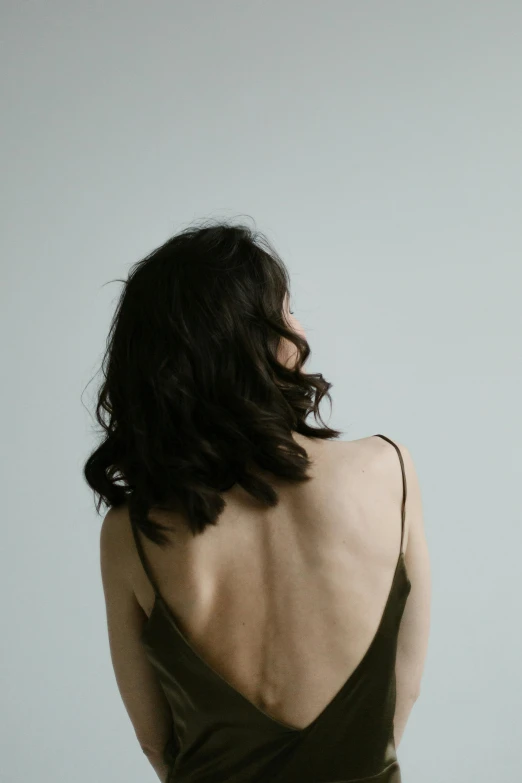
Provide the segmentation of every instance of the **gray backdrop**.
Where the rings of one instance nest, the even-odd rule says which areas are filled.
[[[90,409],[98,377],[86,388],[98,367],[120,284],[106,281],[125,276],[129,266],[195,218],[244,216],[267,234],[290,267],[295,307],[311,345],[310,371],[320,371],[332,382],[333,414],[323,407],[324,418],[352,439],[383,432],[410,448],[420,477],[433,573],[432,627],[422,690],[398,750],[405,783],[490,783],[519,775],[522,720],[520,601],[522,431],[520,409],[522,117],[522,5],[515,1],[361,2],[284,0],[208,2],[13,2],[1,3],[2,161],[2,310],[3,368],[2,555],[3,617],[0,779],[7,783],[134,782],[158,780],[137,742],[118,692],[110,662],[99,563],[99,523],[80,470],[92,444]]]

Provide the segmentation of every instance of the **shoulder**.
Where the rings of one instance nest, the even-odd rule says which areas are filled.
[[[410,482],[415,485],[417,478],[411,454],[407,446],[396,438],[383,433],[385,438],[373,435],[350,441],[332,441],[330,445],[334,447],[331,451],[332,463],[340,464],[344,467],[348,464],[353,468],[359,468],[370,475],[374,479],[378,479],[389,487],[394,493],[398,487],[402,493],[402,467],[403,465],[407,488]]]
[[[389,440],[375,435],[346,443],[348,452],[351,448],[356,457],[352,457],[360,460],[361,469],[366,472],[372,484],[381,488],[392,503],[400,508],[403,500],[405,501],[405,540],[407,546],[411,536],[420,541],[424,540],[423,506],[419,479],[414,458],[409,448],[395,437],[384,434]]]
[[[108,546],[114,545],[120,543],[128,537],[128,533],[131,532],[130,520],[127,505],[126,504],[116,507],[110,507],[104,515],[100,531],[100,538],[103,543]]]
[[[365,440],[378,442],[376,449],[377,455],[372,464],[374,471],[380,476],[382,485],[386,487],[390,497],[394,503],[402,504],[403,498],[405,505],[405,539],[407,547],[411,538],[424,543],[425,548],[422,494],[415,461],[409,448],[402,441],[390,436],[391,443],[383,438],[373,436]]]
[[[376,435],[369,436],[349,441],[330,441],[329,444],[332,447],[331,452],[334,458],[342,458],[350,460],[357,460],[366,461],[379,467],[392,464],[398,460],[397,452],[393,444],[398,448],[403,457],[407,454],[407,450],[406,446],[395,438],[387,435],[383,437]]]
[[[128,575],[132,560],[133,538],[128,509],[126,504],[116,507],[112,507],[105,513],[100,530],[100,561],[103,575],[111,572]]]

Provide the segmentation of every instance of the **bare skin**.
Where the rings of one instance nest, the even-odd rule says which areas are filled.
[[[150,516],[173,526],[174,547],[162,550],[143,538],[144,547],[163,597],[177,619],[180,628],[201,657],[258,708],[280,722],[300,729],[308,725],[326,706],[363,657],[375,633],[385,605],[399,553],[402,488],[400,465],[394,447],[379,438],[371,437],[349,442],[312,440],[295,434],[295,440],[305,446],[313,462],[311,482],[290,486],[275,482],[281,500],[276,508],[262,509],[239,487],[224,493],[226,508],[216,525],[194,539],[180,518],[157,513]],[[413,584],[401,626],[397,664],[397,705],[394,737],[397,745],[414,702],[419,693],[429,625],[429,570],[418,507],[407,505],[405,536],[406,566]],[[152,610],[155,595],[134,552],[132,577],[136,597],[147,616]],[[419,492],[410,457],[404,446],[398,444],[406,464],[408,487],[414,505]],[[416,550],[412,555],[408,547],[409,517],[415,526]]]

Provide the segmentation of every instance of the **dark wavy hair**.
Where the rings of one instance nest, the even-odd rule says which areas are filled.
[[[146,537],[163,548],[168,542],[164,525],[148,518],[151,508],[181,512],[194,536],[216,522],[225,506],[222,494],[236,483],[265,506],[276,506],[279,496],[268,481],[255,473],[255,467],[292,483],[310,480],[308,453],[292,438],[292,431],[311,438],[332,439],[343,433],[325,426],[318,408],[331,386],[320,373],[308,374],[301,369],[311,353],[308,342],[290,328],[284,317],[285,296],[290,293],[289,275],[283,262],[264,236],[248,227],[221,221],[186,228],[131,267],[113,316],[101,368],[105,378],[98,392],[95,414],[103,439],[84,463],[83,476],[95,494],[98,514],[102,503],[115,508],[127,502],[131,517]],[[284,337],[298,349],[292,368],[278,361],[278,347]],[[311,412],[323,426],[314,429],[305,422]]]

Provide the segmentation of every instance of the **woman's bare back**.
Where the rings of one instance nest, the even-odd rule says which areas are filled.
[[[310,482],[290,485],[270,477],[279,494],[279,504],[273,508],[263,508],[238,486],[223,495],[227,505],[217,524],[195,538],[175,516],[150,514],[154,518],[173,526],[173,547],[160,549],[142,536],[144,549],[162,595],[182,631],[201,658],[256,707],[291,727],[305,727],[316,718],[359,664],[374,637],[387,600],[400,551],[402,482],[399,462],[394,447],[375,436],[354,441],[321,441],[294,434],[295,440],[306,448],[312,463]],[[155,596],[135,553],[133,574],[136,596],[148,616],[151,612]],[[407,527],[404,532],[403,552],[407,544]]]

